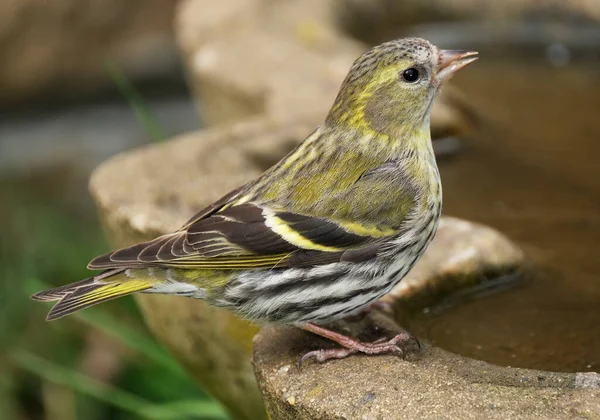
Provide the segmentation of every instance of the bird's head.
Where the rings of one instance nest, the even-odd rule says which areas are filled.
[[[362,55],[355,61],[341,87],[337,98],[326,120],[326,125],[332,127],[341,126],[370,131],[393,137],[409,134],[416,130],[429,130],[429,115],[434,97],[440,85],[457,71],[477,59],[477,52],[442,50],[423,39],[417,38],[406,38],[385,43],[374,47]]]

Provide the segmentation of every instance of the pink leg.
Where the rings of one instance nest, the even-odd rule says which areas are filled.
[[[324,362],[331,359],[340,359],[356,353],[362,353],[371,355],[380,354],[395,354],[404,358],[405,353],[402,347],[406,345],[410,342],[415,342],[420,349],[420,343],[415,337],[405,333],[399,334],[389,340],[381,339],[371,343],[365,343],[325,328],[316,325],[311,323],[307,323],[301,327],[305,330],[338,343],[344,347],[339,349],[322,349],[309,352],[302,357],[300,364],[304,363],[308,359],[313,358],[320,363]]]

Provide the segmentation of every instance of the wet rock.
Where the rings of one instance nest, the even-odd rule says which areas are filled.
[[[68,92],[80,94],[113,85],[105,70],[104,61],[110,59],[117,63],[130,78],[141,78],[172,71],[177,63],[171,31],[175,2],[156,0],[123,2],[118,0],[86,1],[72,0],[30,1],[0,1],[0,60],[3,64],[0,69],[0,107],[7,107],[44,93],[59,91],[62,95]]]
[[[583,388],[573,373],[557,373],[505,368],[464,358],[425,344],[422,352],[405,360],[394,356],[355,356],[322,364],[298,365],[299,357],[325,342],[298,329],[269,327],[262,330],[254,340],[254,365],[259,385],[271,418],[280,420],[293,419],[389,419],[393,418],[446,419],[506,419],[550,418],[548,419],[600,418],[600,401],[598,388]]]

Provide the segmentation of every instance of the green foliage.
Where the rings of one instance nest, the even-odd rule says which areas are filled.
[[[50,323],[43,321],[49,306],[28,300],[31,294],[40,290],[74,281],[89,276],[86,265],[91,258],[108,250],[90,199],[84,188],[88,176],[77,172],[76,165],[66,163],[65,167],[38,168],[13,179],[0,179],[0,329],[0,419],[58,418],[65,420],[84,418],[88,420],[145,418],[150,419],[227,419],[228,415],[222,406],[203,391],[170,354],[151,337],[131,297],[126,297],[79,312],[67,318]],[[106,62],[106,71],[130,106],[152,140],[157,142],[166,139],[165,134],[139,92],[114,63]],[[117,361],[117,370],[101,380],[86,372],[82,364],[100,341],[100,352]]]
[[[26,350],[21,349],[10,352],[11,359],[15,361],[18,366],[56,384],[62,385],[128,412],[147,419],[183,419],[187,418],[208,419],[227,419],[226,415],[222,407],[212,401],[196,399],[184,400],[163,404],[156,404],[105,383],[98,381],[72,370],[50,362]]]
[[[147,330],[131,298],[123,298],[51,323],[45,323],[44,318],[49,306],[28,300],[32,292],[89,276],[85,266],[92,257],[107,250],[87,196],[72,196],[62,191],[48,191],[45,186],[31,179],[0,181],[1,204],[0,209],[0,228],[4,234],[0,243],[0,316],[0,363],[2,370],[0,377],[0,418],[40,418],[49,415],[50,405],[75,413],[73,418],[85,418],[90,420],[143,418],[154,419],[227,419],[228,415],[222,406],[203,391],[170,354],[153,339]],[[99,380],[82,370],[82,362],[95,344],[89,340],[90,335],[99,336],[102,343],[108,343],[107,349],[122,349],[111,356],[118,359],[118,370],[106,380]],[[63,390],[56,395],[50,390]]]

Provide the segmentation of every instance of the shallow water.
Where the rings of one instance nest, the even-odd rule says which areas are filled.
[[[465,150],[452,160],[439,162],[444,190],[444,213],[488,224],[505,233],[522,247],[534,268],[534,275],[517,288],[462,304],[439,315],[419,315],[411,321],[410,331],[450,351],[502,365],[561,371],[600,371],[600,62],[556,68],[544,63],[510,63],[482,59],[456,76],[455,82],[468,96],[484,120],[471,140],[465,142]]]

